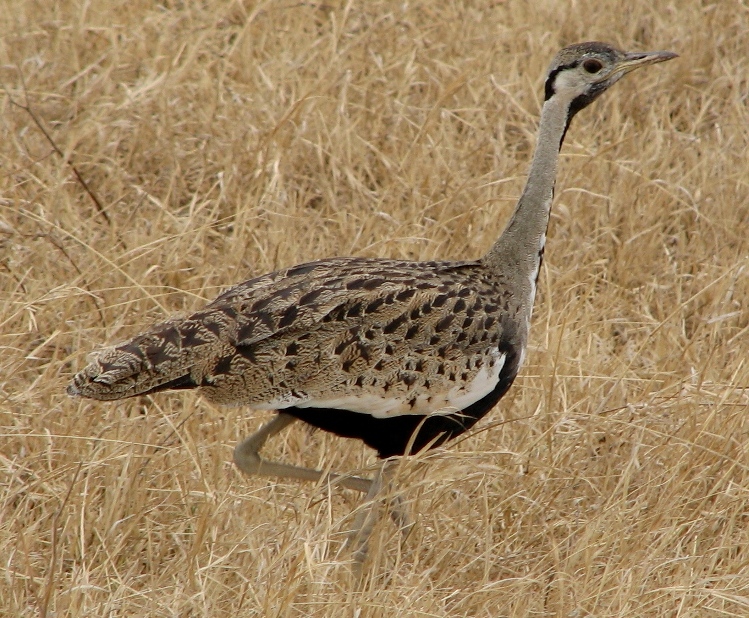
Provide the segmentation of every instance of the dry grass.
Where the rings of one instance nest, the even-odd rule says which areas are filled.
[[[0,14],[0,201],[0,468],[0,613],[9,616],[749,616],[749,231],[749,10],[746,3],[651,0],[555,2],[316,2],[223,0],[146,2],[18,0]],[[629,49],[675,49],[682,58],[631,76],[575,121],[565,146],[529,360],[510,395],[467,439],[403,465],[402,482],[418,522],[412,537],[402,544],[387,520],[379,525],[368,577],[354,586],[341,542],[359,495],[343,490],[243,478],[230,464],[232,446],[268,416],[212,407],[190,392],[108,404],[68,399],[63,388],[89,349],[127,336],[167,313],[195,308],[227,285],[283,265],[331,255],[468,258],[480,255],[498,234],[522,186],[534,139],[543,71],[558,46],[586,39],[606,39]],[[267,452],[290,461],[348,471],[372,466],[372,455],[359,444],[294,427]],[[58,157],[22,105],[27,101],[65,157]],[[64,159],[70,159],[105,209],[101,214]]]

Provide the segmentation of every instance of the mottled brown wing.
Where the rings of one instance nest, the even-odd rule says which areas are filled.
[[[106,349],[93,355],[88,366],[74,377],[69,393],[107,401],[170,388],[204,387],[209,398],[226,403],[260,403],[282,399],[284,376],[295,375],[295,385],[331,369],[328,356],[338,356],[341,367],[347,362],[345,355],[337,354],[340,332],[358,328],[367,321],[382,322],[392,316],[405,326],[405,314],[416,303],[428,303],[436,299],[443,305],[462,288],[466,267],[475,267],[476,262],[432,263],[421,265],[410,262],[340,258],[304,264],[258,277],[228,290],[203,309],[185,318],[177,318],[158,324],[127,342]],[[310,369],[306,372],[287,359],[282,372],[275,372],[280,358],[288,356],[295,344]]]
[[[479,289],[466,277],[447,278],[460,272],[447,267],[432,281],[415,279],[379,284],[371,290],[359,289],[377,278],[350,280],[346,290],[320,301],[315,311],[309,314],[304,300],[286,310],[294,312],[295,320],[266,338],[240,337],[225,355],[215,358],[215,365],[202,376],[202,392],[210,399],[220,403],[249,404],[257,408],[282,409],[293,406],[343,409],[383,417],[407,414],[426,414],[442,408],[462,409],[495,388],[504,359],[499,339],[506,330],[501,323],[495,289]],[[254,322],[261,320],[254,310],[248,314]],[[276,320],[282,312],[270,313]],[[225,311],[232,303],[222,303]]]

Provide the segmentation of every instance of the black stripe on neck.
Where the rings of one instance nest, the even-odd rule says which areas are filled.
[[[568,109],[567,118],[565,128],[559,145],[560,149],[563,141],[572,119],[577,113],[589,105],[594,101],[605,91],[607,87],[605,83],[600,83],[591,85],[587,92],[578,96],[572,100]]]

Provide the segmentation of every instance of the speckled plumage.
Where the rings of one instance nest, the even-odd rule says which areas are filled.
[[[213,402],[279,410],[278,416],[235,448],[234,459],[243,472],[309,480],[325,477],[322,472],[263,460],[258,454],[266,440],[297,418],[338,435],[360,438],[385,458],[434,446],[465,431],[492,408],[512,384],[524,357],[554,190],[559,151],[572,117],[632,69],[676,57],[671,52],[625,53],[603,43],[584,43],[560,50],[548,70],[538,140],[525,189],[504,232],[482,259],[459,262],[411,262],[382,259],[338,258],[303,264],[254,278],[227,291],[204,308],[187,317],[170,319],[127,341],[93,355],[88,366],[76,375],[68,393],[105,401],[171,389],[196,388]],[[343,484],[374,496],[379,491],[389,466],[385,464],[374,480],[331,475]],[[358,556],[364,556],[368,526],[360,520],[353,528],[361,532]],[[401,525],[407,520],[401,511],[393,514]]]
[[[197,387],[212,402],[296,412],[314,425],[312,407],[338,408],[383,419],[404,415],[425,416],[436,412],[455,417],[456,429],[469,427],[473,419],[454,414],[466,407],[453,405],[460,396],[469,405],[475,402],[466,391],[481,373],[501,374],[507,387],[519,369],[517,351],[525,345],[528,308],[512,293],[511,281],[487,267],[481,261],[416,263],[403,261],[354,258],[338,258],[299,265],[253,279],[228,290],[204,308],[187,317],[161,323],[133,339],[93,355],[87,368],[75,376],[72,392],[99,399],[115,399],[173,388]],[[347,399],[346,405],[325,405],[335,399]]]

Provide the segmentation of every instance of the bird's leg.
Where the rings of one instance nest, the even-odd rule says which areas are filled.
[[[247,475],[273,476],[314,482],[318,482],[324,477],[345,487],[365,493],[372,492],[373,480],[355,476],[348,476],[325,472],[318,470],[264,460],[258,453],[268,439],[281,431],[297,419],[289,414],[279,413],[278,415],[242,442],[235,448],[233,457],[236,465]]]
[[[403,500],[402,495],[396,493],[389,498],[389,503],[388,508],[392,521],[401,533],[403,540],[407,539],[411,532],[414,525],[409,516],[407,508]]]
[[[355,520],[353,528],[349,535],[347,544],[353,546],[353,553],[356,563],[360,565],[366,557],[368,541],[374,527],[382,500],[380,494],[384,483],[390,489],[397,460],[388,460],[382,463],[373,479],[342,475],[265,460],[260,456],[259,452],[269,438],[278,433],[298,419],[288,414],[280,413],[238,445],[234,451],[234,461],[241,471],[250,476],[270,476],[315,482],[319,482],[323,478],[366,494],[365,504]],[[390,516],[405,538],[412,528],[402,497],[397,494],[388,498]]]
[[[405,540],[412,528],[412,524],[405,508],[402,497],[398,494],[390,495],[393,484],[393,476],[399,461],[390,459],[383,462],[373,480],[365,499],[366,503],[357,515],[348,537],[347,544],[351,546],[354,559],[357,565],[361,565],[365,560],[368,549],[368,542],[378,517],[383,498],[387,501],[387,507],[393,521],[402,533]]]
[[[374,527],[379,510],[380,502],[379,493],[381,489],[383,473],[385,466],[388,462],[383,462],[372,481],[370,488],[365,497],[365,503],[360,511],[355,518],[353,526],[349,533],[347,541],[347,545],[351,547],[352,553],[357,569],[361,566],[365,559],[368,551],[368,542]]]

